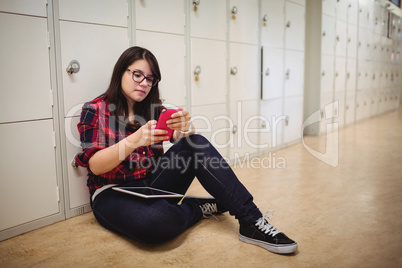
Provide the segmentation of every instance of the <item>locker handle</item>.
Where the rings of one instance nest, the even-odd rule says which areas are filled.
[[[231,69],[231,73],[232,75],[236,75],[238,70],[237,71],[237,67],[232,67]]]
[[[286,79],[288,80],[290,77],[290,70],[289,68],[286,72]]]
[[[68,74],[78,73],[80,69],[80,65],[78,61],[76,60],[72,60],[67,67],[66,70]]]
[[[265,72],[265,75],[268,76],[270,75],[270,70],[268,67]]]
[[[291,24],[291,22],[289,20],[286,25],[287,28],[290,28]]]
[[[193,6],[195,7],[199,5],[200,4],[200,0],[193,0]]]
[[[234,125],[232,131],[233,134],[236,134],[237,130],[238,129],[236,125]]]
[[[326,36],[326,32],[324,31],[322,35],[325,36]]]

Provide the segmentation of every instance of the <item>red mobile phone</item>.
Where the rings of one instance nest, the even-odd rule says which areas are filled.
[[[171,139],[173,132],[173,130],[168,127],[167,126],[166,121],[170,119],[172,114],[173,114],[180,111],[176,109],[163,109],[156,126],[156,129],[168,130],[167,136],[168,134],[169,138],[163,141],[168,141]]]

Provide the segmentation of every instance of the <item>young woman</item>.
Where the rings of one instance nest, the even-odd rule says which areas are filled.
[[[91,196],[91,205],[95,216],[101,225],[113,231],[134,239],[149,243],[160,243],[175,237],[199,221],[203,217],[228,212],[239,220],[240,226],[239,240],[263,247],[275,253],[294,253],[298,244],[272,226],[268,222],[253,202],[253,197],[239,181],[229,166],[218,152],[204,137],[194,134],[194,129],[191,125],[189,112],[181,108],[167,121],[168,127],[174,130],[171,140],[174,144],[165,154],[161,143],[168,138],[166,130],[154,129],[163,108],[159,95],[158,83],[161,79],[158,63],[152,52],[140,47],[131,47],[122,54],[115,65],[109,87],[104,94],[84,105],[78,127],[83,150],[75,159],[78,164],[88,169],[88,185]],[[171,198],[146,199],[113,190],[111,186],[147,186],[178,193],[185,194],[195,176],[212,197],[185,197],[179,206],[179,199]]]

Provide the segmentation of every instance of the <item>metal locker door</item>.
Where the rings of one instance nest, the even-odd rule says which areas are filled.
[[[230,117],[234,124],[232,130],[230,134],[230,138],[233,143],[230,149],[230,159],[238,159],[243,160],[243,157],[251,156],[258,151],[259,142],[258,139],[259,135],[258,133],[261,126],[260,122],[256,117],[258,114],[258,100],[253,100],[251,101],[243,101],[231,102]]]
[[[293,51],[287,50],[285,56],[285,71],[284,76],[285,80],[284,85],[285,95],[286,97],[291,96],[298,96],[303,95],[304,83],[304,53],[300,51]]]
[[[191,38],[191,66],[190,70],[191,78],[191,106],[223,103],[226,103],[226,43],[222,41],[207,40],[194,38]]]
[[[0,130],[2,137],[0,141],[1,153],[0,169],[2,174],[0,192],[0,212],[2,216],[0,223],[0,231],[13,227],[54,215],[60,212],[59,203],[59,192],[57,183],[53,129],[53,119],[42,120],[4,124],[0,124]],[[29,138],[26,137],[29,132]]]
[[[267,145],[267,147],[261,149],[274,149],[282,145],[283,128],[285,117],[283,114],[283,109],[282,99],[277,99],[273,100],[261,101],[260,113],[265,120],[266,121],[262,122],[260,137],[260,145]]]
[[[261,15],[262,17],[260,21],[262,25],[261,30],[261,45],[273,48],[284,48],[285,14],[285,0],[270,1],[272,0],[262,0],[261,5]]]
[[[229,57],[230,65],[230,100],[233,101],[247,100],[260,99],[259,71],[260,72],[258,64],[259,54],[258,47],[254,45],[240,44],[231,43],[230,46],[230,59]]]
[[[185,5],[183,0],[136,0],[135,11],[136,26],[137,30],[146,30],[160,32],[180,34],[184,34],[185,18],[185,13],[184,9]]]
[[[230,8],[229,15],[230,41],[235,42],[253,44],[258,44],[259,28],[259,5],[258,0],[228,0],[231,2],[229,4]]]
[[[305,7],[287,1],[286,6],[286,14],[285,37],[285,45],[286,49],[291,49],[304,51],[305,47]]]
[[[52,118],[52,91],[50,83],[50,64],[47,31],[47,18],[43,18],[2,13],[0,13],[0,30],[1,34],[0,45],[0,58],[2,63],[0,66],[0,79],[1,83],[0,98],[0,123],[7,122]]]
[[[65,20],[84,22],[108,25],[113,25],[123,27],[127,27],[127,0],[87,0],[83,1],[75,0],[59,0],[59,5],[60,19]]]
[[[352,58],[348,58],[347,60],[346,73],[346,91],[350,92],[355,91],[356,91],[356,63],[357,65],[356,59]]]
[[[322,13],[330,16],[335,17],[336,5],[336,0],[322,0]]]
[[[347,57],[352,58],[356,58],[357,56],[357,26],[349,24],[347,30],[347,53]]]
[[[342,57],[336,57],[335,62],[335,81],[334,88],[336,92],[342,92],[346,90],[346,59]]]
[[[337,108],[336,106],[334,109],[334,113],[335,119],[334,117],[334,122],[337,122],[339,128],[343,128],[345,124],[345,91],[340,91],[335,93],[335,96],[334,100],[338,102]]]
[[[337,19],[342,21],[345,22],[347,21],[347,12],[349,3],[349,0],[337,0],[336,5],[336,17]]]
[[[86,170],[82,168],[74,168],[70,164],[76,153],[82,152],[79,144],[78,131],[76,125],[79,119],[81,108],[84,103],[93,99],[105,92],[109,84],[114,65],[121,54],[128,46],[128,28],[123,26],[76,22],[70,21],[66,14],[72,14],[61,10],[60,13],[64,18],[60,22],[60,41],[63,99],[64,113],[65,119],[64,130],[66,134],[65,146],[67,163],[65,163],[67,168],[68,180],[65,184],[66,188],[66,200],[70,208],[66,210],[67,218],[83,212],[81,207],[89,203],[89,194],[86,185]],[[69,74],[66,69],[74,59],[79,62],[80,68],[76,72]],[[105,23],[119,23],[118,16],[114,19],[110,19],[104,18]],[[99,10],[100,16],[107,5],[95,5]],[[102,19],[94,15],[94,17],[89,16],[87,17],[98,22]],[[124,16],[126,19],[126,6],[124,6]],[[115,3],[110,0],[109,4]],[[76,16],[79,18],[80,11]],[[64,8],[63,3],[60,8]]]
[[[284,107],[284,113],[286,117],[285,121],[284,132],[284,144],[292,142],[299,141],[302,137],[302,128],[303,120],[302,116],[303,112],[303,96],[297,96],[295,97],[291,97],[285,98]]]
[[[349,0],[348,11],[348,21],[349,25],[354,25],[355,27],[358,23],[358,15],[359,13],[358,0]]]
[[[322,34],[321,32],[322,37],[321,41],[322,47],[322,54],[327,55],[334,55],[335,53],[335,43],[336,39],[335,32],[336,23],[334,18],[323,14],[322,17]]]
[[[186,106],[186,93],[185,70],[185,56],[184,37],[180,35],[176,35],[161,33],[157,33],[145,31],[137,31],[136,34],[137,45],[147,48],[154,54],[158,61],[161,72],[162,79],[159,86],[161,97],[164,101],[165,105],[170,106]]]
[[[331,92],[333,91],[334,73],[334,58],[333,56],[329,56],[323,55],[321,58],[321,88],[320,86],[321,92]]]
[[[336,24],[336,56],[341,57],[346,57],[347,41],[347,23],[342,21],[337,21]]]
[[[47,17],[47,9],[45,1],[41,0],[1,0],[0,3],[0,11],[2,11],[19,14],[38,16],[43,17]]]
[[[354,123],[355,117],[356,102],[355,97],[356,99],[356,93],[354,92],[347,92],[346,94],[345,113],[345,125],[348,125]]]
[[[272,99],[282,97],[283,93],[283,85],[284,77],[283,72],[284,68],[283,65],[284,57],[284,53],[283,49],[279,49],[266,47],[263,47],[262,54],[263,65],[262,74],[262,80],[263,86],[262,99]]]
[[[324,133],[328,131],[332,131],[331,125],[330,127],[326,125],[332,123],[332,117],[333,119],[332,111],[326,109],[326,105],[330,105],[331,108],[331,104],[334,102],[333,96],[333,92],[322,92],[320,98],[321,117],[320,126],[320,133]]]
[[[210,141],[223,157],[228,157],[228,149],[230,145],[229,136],[229,132],[231,131],[231,127],[233,123],[227,114],[227,108],[226,104],[216,104],[197,106],[193,106],[191,112],[192,122],[197,132],[205,137]]]
[[[227,23],[226,14],[226,0],[222,0],[218,1],[214,0],[204,0],[200,1],[199,0],[197,5],[190,9],[190,18],[191,22],[190,25],[191,29],[190,31],[191,37],[205,38],[209,39],[222,40],[222,41],[226,40]]]

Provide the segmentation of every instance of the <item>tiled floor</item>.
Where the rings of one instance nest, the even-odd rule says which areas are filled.
[[[238,239],[238,225],[235,219],[227,214],[218,216],[218,221],[212,218],[205,219],[176,239],[163,245],[151,246],[131,241],[114,234],[99,226],[91,213],[83,215],[4,241],[0,243],[0,267],[102,267],[106,266],[127,267],[276,267],[402,267],[402,108],[340,130],[338,139],[332,140],[339,150],[339,164],[333,168],[308,152],[302,143],[262,156],[259,168],[246,165],[234,167],[236,174],[253,194],[256,202],[262,211],[273,210],[272,224],[298,242],[300,248],[296,254],[287,256],[277,255],[258,247],[242,243]],[[307,146],[324,153],[327,135],[317,137],[306,137]],[[194,183],[188,194],[205,194],[198,183]],[[335,132],[328,137],[334,137]]]

